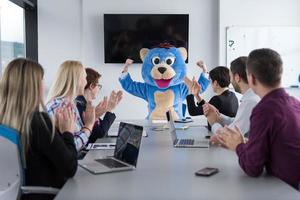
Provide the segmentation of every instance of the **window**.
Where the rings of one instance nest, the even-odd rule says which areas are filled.
[[[0,52],[1,58],[0,57],[1,63],[1,69],[3,69],[9,62],[15,58],[20,57],[26,57],[25,48],[25,42],[24,38],[25,38],[24,9],[15,4],[7,0],[3,0],[5,1],[0,1],[0,14],[1,22],[0,20],[1,34],[0,32],[1,40],[1,48]]]
[[[0,0],[0,60],[0,73],[3,69],[12,59],[19,57],[26,57],[38,61],[38,47],[37,40],[38,42],[37,26],[37,0]]]

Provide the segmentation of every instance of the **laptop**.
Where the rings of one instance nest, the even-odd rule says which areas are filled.
[[[114,122],[114,123],[110,128],[107,134],[107,136],[112,137],[116,137],[120,134],[119,133],[118,131],[120,122]],[[148,136],[146,131],[144,128],[143,133],[143,137],[147,137]]]
[[[166,112],[169,128],[173,144],[174,147],[179,148],[208,148],[209,146],[209,140],[204,138],[202,139],[183,138],[179,139],[177,136],[175,125],[170,111],[168,111]]]
[[[141,142],[143,130],[142,126],[135,125],[127,123],[121,122],[119,126],[119,131],[118,137],[116,142],[116,146],[114,151],[114,155],[97,159],[90,161],[84,161],[86,160],[79,161],[79,165],[94,174],[99,174],[120,171],[132,170],[136,168],[138,158]]]

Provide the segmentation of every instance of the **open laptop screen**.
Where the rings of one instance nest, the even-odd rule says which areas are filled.
[[[169,128],[171,135],[173,143],[174,144],[178,143],[177,142],[177,139],[176,130],[172,116],[171,112],[169,109],[166,113],[167,121],[168,119]]]
[[[136,166],[140,147],[142,136],[143,131],[143,127],[135,125],[122,122],[121,122],[119,126],[118,136],[115,149],[114,156],[115,158],[131,165]]]

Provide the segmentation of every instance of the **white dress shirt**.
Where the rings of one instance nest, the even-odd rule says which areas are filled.
[[[214,123],[211,130],[214,134],[216,133],[218,129],[222,128],[226,125],[227,125],[231,128],[235,128],[233,127],[235,126],[239,127],[242,133],[245,134],[249,132],[250,126],[250,117],[253,109],[257,104],[260,100],[259,96],[258,96],[254,93],[252,89],[248,89],[244,94],[241,99],[241,102],[236,115],[234,118],[229,117],[222,114],[221,115],[221,119],[220,123]]]

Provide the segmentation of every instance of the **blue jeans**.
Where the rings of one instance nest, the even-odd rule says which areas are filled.
[[[299,180],[298,188],[300,191],[300,182]]]

